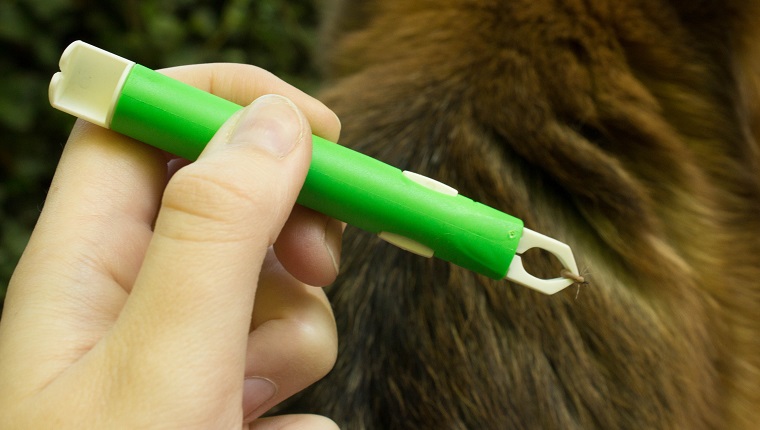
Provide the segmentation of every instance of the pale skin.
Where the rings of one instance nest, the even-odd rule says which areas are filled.
[[[342,227],[339,222],[294,204],[310,163],[312,132],[336,142],[341,128],[337,117],[324,105],[261,69],[245,65],[217,64],[166,69],[162,72],[242,105],[251,105],[225,123],[195,164],[168,161],[165,153],[80,120],[68,141],[34,233],[10,283],[0,330],[0,429],[172,428],[335,429],[333,421],[315,416],[259,417],[274,406],[319,379],[331,369],[337,352],[336,324],[323,291],[310,285],[329,285],[337,275]]]

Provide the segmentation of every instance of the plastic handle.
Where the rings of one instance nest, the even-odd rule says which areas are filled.
[[[110,126],[113,130],[189,160],[196,160],[218,129],[236,112],[243,108],[234,103],[171,78],[136,63],[124,83],[120,96],[116,104]]]
[[[389,233],[407,238],[433,250],[434,256],[496,279],[504,279],[516,252],[523,228],[521,220],[459,195],[453,196],[430,188],[411,180],[398,169],[355,151],[314,136],[312,161],[298,203],[373,233]],[[136,64],[127,78],[114,110],[111,129],[190,160],[195,160],[222,124],[242,106],[233,103]]]
[[[516,251],[524,227],[521,220],[459,195],[453,196],[431,189],[411,180],[398,169],[365,155],[315,136],[311,166],[298,202],[306,206],[373,233],[390,233],[410,239],[434,250],[434,256],[496,279],[504,279]]]

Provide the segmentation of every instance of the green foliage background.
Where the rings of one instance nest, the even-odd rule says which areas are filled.
[[[51,75],[57,71],[60,54],[71,41],[81,39],[153,68],[205,62],[234,62],[254,64],[269,70],[305,91],[313,90],[317,81],[317,72],[311,57],[317,20],[315,0],[44,0],[0,0],[0,310],[10,276],[26,243],[44,201],[46,190],[74,119],[49,107],[47,89]]]

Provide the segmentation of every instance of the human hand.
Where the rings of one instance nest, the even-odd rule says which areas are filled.
[[[180,168],[162,152],[112,132],[80,121],[76,124],[64,152],[35,231],[9,285],[0,332],[0,428],[256,428],[335,428],[332,422],[321,417],[295,416],[253,420],[281,401],[322,377],[333,365],[338,347],[332,310],[321,289],[306,285],[327,285],[336,277],[342,224],[294,204],[310,164],[311,132],[336,141],[341,124],[328,108],[264,71],[251,66],[216,64],[167,69],[164,73],[243,105],[265,94],[276,93],[288,97],[264,96],[232,118],[221,129],[195,163]]]

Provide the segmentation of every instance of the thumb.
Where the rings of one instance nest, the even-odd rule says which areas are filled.
[[[241,393],[250,318],[260,269],[268,248],[275,241],[293,206],[308,169],[311,151],[311,130],[304,116],[289,100],[279,96],[263,96],[235,115],[221,128],[196,162],[181,169],[173,176],[166,187],[153,236],[132,292],[112,333],[116,341],[119,364],[130,363],[130,387],[147,384],[159,399],[163,390],[156,389],[157,378],[169,384],[181,383],[182,387],[165,387],[171,390],[199,390],[197,398],[205,401],[228,398],[236,392]],[[226,381],[236,386],[210,387],[220,381]],[[194,370],[192,375],[182,374]]]

